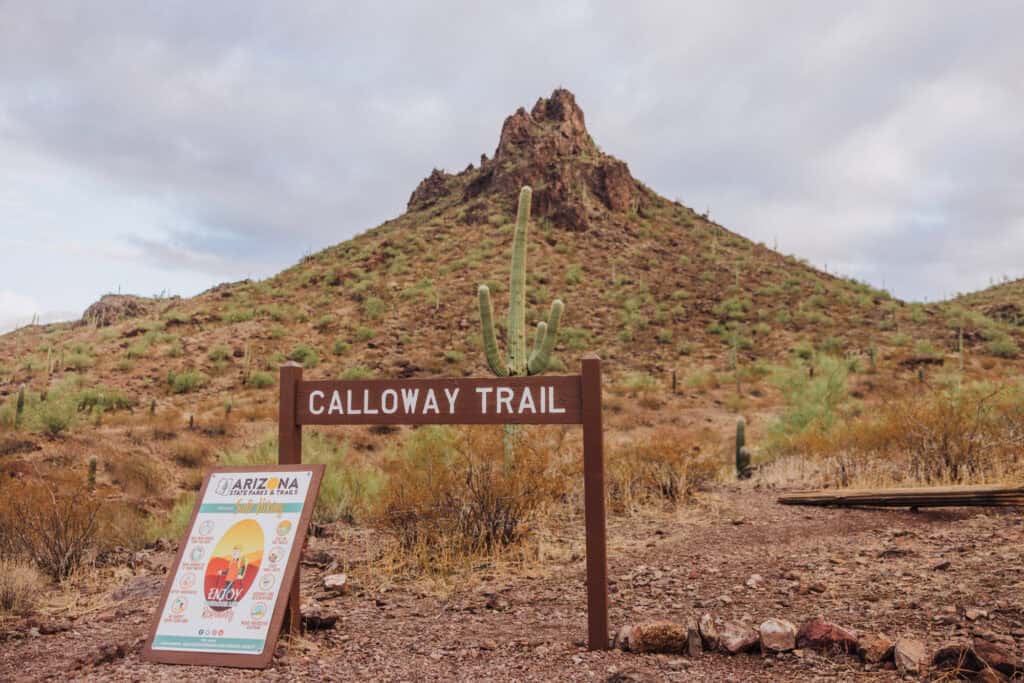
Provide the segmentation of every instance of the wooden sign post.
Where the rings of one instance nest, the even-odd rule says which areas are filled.
[[[583,453],[588,611],[588,646],[592,651],[609,648],[605,499],[600,359],[593,355],[583,358],[581,375],[490,378],[466,378],[401,380],[303,381],[302,366],[291,362],[280,368],[279,464],[301,464],[302,425],[433,424],[581,424],[583,429]],[[299,576],[296,572],[291,590],[286,625],[296,633],[300,624]]]

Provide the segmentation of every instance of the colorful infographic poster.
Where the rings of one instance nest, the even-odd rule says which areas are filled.
[[[259,656],[272,651],[290,586],[289,578],[294,575],[311,508],[315,503],[323,466],[296,466],[211,472],[205,485],[166,593],[148,651],[157,660],[170,661],[159,656],[161,652]],[[283,609],[275,610],[280,600]]]

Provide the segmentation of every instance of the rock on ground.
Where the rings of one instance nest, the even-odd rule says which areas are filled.
[[[894,649],[894,658],[897,669],[902,674],[916,674],[920,672],[922,663],[925,659],[925,646],[921,641],[910,638],[900,638],[895,642]]]
[[[719,634],[713,616],[709,613],[705,613],[701,615],[698,624],[699,632],[705,649],[712,651],[719,649],[720,639]]]
[[[769,618],[760,624],[758,628],[762,652],[766,653],[773,652],[786,652],[795,649],[797,630],[795,625],[785,619]]]
[[[894,642],[883,634],[867,634],[859,638],[857,650],[858,654],[864,662],[872,664],[878,664],[892,659]]]
[[[686,653],[688,649],[687,629],[679,624],[666,621],[659,621],[640,624],[633,627],[629,637],[629,651],[643,653],[657,653],[680,654]]]
[[[826,621],[820,618],[813,618],[802,625],[797,635],[796,642],[797,647],[839,653],[852,653],[857,651],[858,641],[857,635],[853,631]]]
[[[750,650],[759,643],[759,634],[751,627],[741,622],[735,621],[728,621],[723,624],[719,631],[720,646],[722,650],[730,654],[736,654]]]

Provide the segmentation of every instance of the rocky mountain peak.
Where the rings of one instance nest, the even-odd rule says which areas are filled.
[[[569,90],[558,88],[547,98],[539,98],[530,112],[522,107],[505,119],[493,159],[482,154],[480,167],[471,166],[455,176],[436,169],[413,192],[408,205],[409,211],[429,208],[443,199],[472,203],[485,196],[498,195],[500,200],[514,202],[521,185],[531,185],[534,190],[533,211],[535,216],[547,218],[557,227],[578,231],[587,230],[591,222],[603,217],[609,212],[623,213],[640,209],[643,204],[652,200],[653,194],[634,179],[625,163],[601,151],[586,130],[584,113]]]

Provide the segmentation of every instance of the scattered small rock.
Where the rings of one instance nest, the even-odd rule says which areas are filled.
[[[119,643],[108,643],[100,646],[88,658],[86,663],[96,666],[115,661],[126,656],[126,649],[124,645]]]
[[[629,635],[629,650],[633,652],[647,653],[685,654],[688,649],[687,629],[679,624],[666,621],[659,621],[635,625]]]
[[[915,674],[920,673],[922,664],[925,659],[925,646],[921,641],[910,638],[898,638],[894,645],[894,660],[898,671],[902,674]]]
[[[703,613],[698,622],[698,627],[704,648],[710,651],[718,650],[720,641],[719,634],[714,619],[710,613]]]
[[[746,586],[751,589],[755,589],[759,588],[764,581],[763,577],[758,574],[754,574],[749,577],[745,583]]]
[[[736,654],[750,650],[759,643],[759,634],[751,627],[741,622],[733,621],[727,621],[719,630],[720,648],[730,654]]]
[[[301,610],[301,618],[303,627],[308,631],[316,631],[332,629],[336,624],[339,618],[339,614],[329,612],[319,605],[304,605]]]
[[[760,624],[758,628],[762,653],[787,652],[795,649],[797,630],[795,625],[785,619],[769,618]]]
[[[881,634],[867,634],[859,638],[857,649],[858,654],[864,662],[871,664],[879,664],[892,659],[894,646],[893,641],[887,637]]]
[[[986,611],[978,608],[966,608],[964,611],[964,616],[970,621],[976,621],[980,619],[987,618],[988,615]]]
[[[322,580],[323,589],[331,593],[338,594],[342,594],[345,592],[347,584],[347,575],[343,573],[325,575]]]
[[[837,653],[852,653],[857,651],[858,641],[857,635],[852,631],[819,618],[812,618],[803,624],[797,634],[796,645],[802,649],[806,648]]]
[[[1024,673],[1024,662],[1007,647],[1001,644],[995,643],[976,637],[973,641],[973,647],[979,658],[994,669],[1007,676],[1012,677],[1020,673]]]
[[[630,651],[631,638],[633,631],[633,626],[625,625],[620,628],[614,636],[612,644],[614,648],[624,651]]]
[[[697,620],[689,619],[686,625],[687,633],[687,653],[692,657],[700,657],[703,653],[703,644]]]

